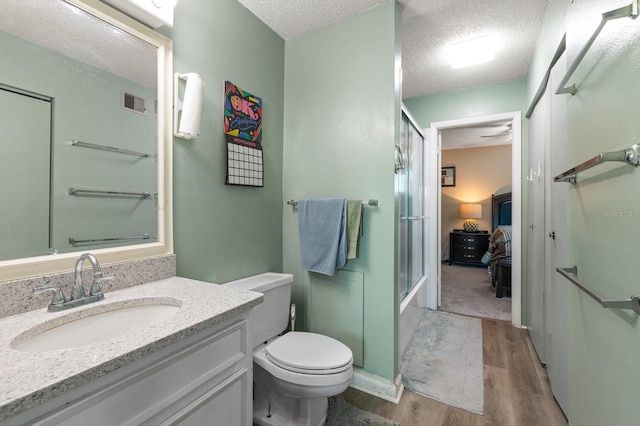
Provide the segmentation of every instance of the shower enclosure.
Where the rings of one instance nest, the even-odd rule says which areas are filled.
[[[398,234],[398,260],[397,287],[400,302],[405,299],[422,279],[425,273],[424,258],[424,236],[425,226],[424,203],[424,137],[419,127],[408,112],[403,107],[400,144],[396,147],[396,160],[395,193],[399,213]]]

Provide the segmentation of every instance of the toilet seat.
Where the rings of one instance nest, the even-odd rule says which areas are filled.
[[[283,369],[298,373],[319,375],[336,374],[351,368],[353,359],[351,350],[344,344],[330,337],[314,333],[300,332],[290,332],[269,343],[265,348],[265,353],[269,361]]]

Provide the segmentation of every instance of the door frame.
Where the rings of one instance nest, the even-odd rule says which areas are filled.
[[[512,279],[511,297],[512,301],[512,324],[516,327],[522,327],[522,282],[521,278],[522,266],[522,168],[521,160],[522,156],[522,124],[521,111],[503,113],[436,122],[432,122],[429,130],[431,142],[428,147],[429,153],[429,165],[426,169],[432,174],[426,178],[426,184],[429,194],[437,194],[437,197],[429,197],[429,217],[438,219],[430,221],[429,235],[438,237],[429,239],[429,252],[438,255],[430,257],[428,266],[427,307],[436,311],[441,304],[441,267],[442,263],[441,198],[440,173],[441,167],[441,130],[508,120],[512,121],[512,267],[511,271]],[[438,271],[434,275],[432,271]]]

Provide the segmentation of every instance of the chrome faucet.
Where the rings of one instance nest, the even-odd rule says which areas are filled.
[[[74,282],[69,300],[67,301],[59,288],[55,287],[42,287],[34,289],[34,293],[40,293],[46,291],[54,291],[53,299],[47,310],[51,312],[56,312],[87,304],[95,302],[104,299],[104,295],[100,286],[101,282],[114,279],[114,275],[107,275],[105,276],[98,261],[95,256],[90,253],[83,253],[75,263]],[[82,281],[82,268],[85,260],[88,260],[92,266],[92,284],[89,290],[89,296],[86,295]]]
[[[98,260],[90,253],[85,253],[80,256],[75,265],[74,280],[74,285],[72,289],[70,300],[77,300],[86,297],[82,281],[82,267],[85,260],[89,260],[92,266],[93,272],[93,280],[89,295],[92,296],[103,293],[102,292],[98,283],[105,278]]]

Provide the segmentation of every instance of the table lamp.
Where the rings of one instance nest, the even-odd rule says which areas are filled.
[[[465,232],[477,232],[479,229],[479,225],[477,219],[482,217],[482,204],[460,204],[460,214],[461,218],[465,219],[463,223],[463,228]]]

